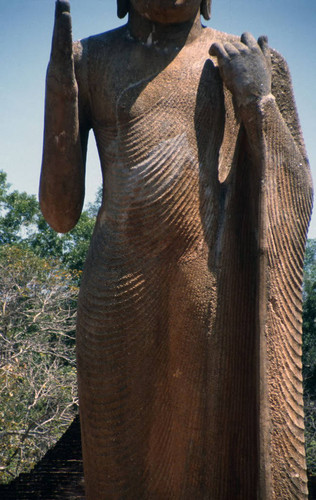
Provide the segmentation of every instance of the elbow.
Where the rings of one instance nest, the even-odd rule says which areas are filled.
[[[66,233],[73,229],[77,223],[80,217],[81,213],[81,208],[78,210],[61,210],[56,207],[48,206],[44,201],[40,199],[40,205],[41,211],[45,220],[53,230],[59,233]]]
[[[78,216],[78,219],[74,221],[70,220],[57,220],[57,218],[47,221],[51,228],[55,231],[59,233],[67,233],[73,229],[77,223],[79,218]]]
[[[84,199],[84,186],[78,182],[74,185],[66,182],[56,182],[56,179],[46,179],[42,172],[40,183],[39,194],[39,205],[44,218],[52,229],[59,233],[66,233],[75,227],[81,215]]]

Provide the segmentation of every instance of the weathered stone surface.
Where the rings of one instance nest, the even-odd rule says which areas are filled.
[[[44,215],[55,230],[66,231],[76,223],[81,211],[84,192],[84,162],[88,132],[94,129],[104,178],[103,197],[84,272],[79,299],[77,337],[79,391],[87,499],[127,498],[132,499],[251,499],[307,498],[301,370],[301,293],[303,256],[312,198],[311,177],[296,112],[288,69],[281,55],[269,49],[265,37],[256,41],[247,33],[240,38],[200,26],[199,0],[155,2],[131,0],[128,25],[72,45],[68,2],[58,2],[52,54],[47,77],[45,136],[40,200]]]

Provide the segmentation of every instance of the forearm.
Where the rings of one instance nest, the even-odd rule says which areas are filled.
[[[275,99],[271,94],[240,109],[241,118],[246,132],[248,149],[251,160],[251,164],[258,187],[259,231],[258,235],[260,251],[268,255],[269,266],[273,269],[281,265],[278,256],[281,248],[288,253],[288,257],[294,265],[292,272],[297,274],[297,269],[302,269],[306,237],[311,213],[312,197],[312,184],[310,170],[303,143],[297,140],[297,135],[300,131],[298,121],[295,130],[291,130],[280,111]],[[295,106],[290,101],[287,106]]]
[[[261,98],[248,103],[239,109],[240,114],[247,136],[250,153],[253,158],[255,167],[267,169],[272,169],[270,175],[277,177],[279,169],[283,168],[291,173],[297,180],[300,187],[311,188],[311,180],[308,162],[306,156],[296,142],[294,137],[283,117],[279,109],[277,102],[271,93]],[[260,175],[266,175],[263,171]]]
[[[47,75],[46,86],[45,117],[43,157],[40,187],[40,203],[43,214],[49,224],[56,230],[60,232],[66,232],[74,226],[80,215],[84,197],[84,167],[79,128],[77,83],[74,78],[67,84],[57,77],[56,71],[49,67]]]
[[[66,0],[59,0],[56,2],[55,19],[51,54],[46,79],[45,119],[43,156],[40,186],[40,203],[43,214],[48,223],[58,232],[66,232],[73,228],[80,216],[84,198],[84,161],[88,134],[85,128],[79,124],[78,87],[75,74],[74,59],[75,52],[73,48],[70,9],[70,3]]]

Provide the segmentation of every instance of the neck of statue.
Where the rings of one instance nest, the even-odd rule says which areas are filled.
[[[202,27],[200,19],[200,12],[199,10],[194,18],[186,22],[169,24],[165,24],[154,22],[142,16],[131,7],[127,26],[131,37],[141,43],[160,49],[180,49],[185,45],[192,43],[195,39],[199,37],[203,28]]]

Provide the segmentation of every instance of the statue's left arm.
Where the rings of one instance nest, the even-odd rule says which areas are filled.
[[[257,164],[262,163],[254,160],[263,159],[267,147],[274,149],[273,142],[280,133],[282,137],[279,141],[282,145],[283,155],[290,155],[290,165],[297,165],[297,174],[300,178],[305,175],[310,188],[311,182],[308,163],[298,121],[289,74],[285,61],[276,52],[269,49],[266,36],[259,37],[258,43],[250,33],[244,33],[239,41],[215,43],[211,46],[210,54],[217,57],[219,68],[224,84],[231,92],[242,123],[246,131],[247,139],[253,162]],[[293,147],[298,149],[294,152]],[[294,154],[297,161],[293,158]]]
[[[216,56],[223,81],[232,94],[241,124],[241,128],[236,157],[226,183],[226,208],[222,241],[221,270],[228,266],[234,270],[234,281],[239,275],[239,294],[227,306],[235,311],[233,319],[227,328],[228,335],[232,328],[237,336],[246,330],[238,327],[239,311],[243,309],[252,324],[249,328],[249,335],[255,334],[259,364],[258,392],[259,412],[259,464],[261,489],[267,498],[307,498],[306,477],[304,453],[304,432],[301,359],[302,293],[303,258],[312,203],[312,183],[308,162],[297,116],[289,73],[285,61],[278,53],[269,50],[266,38],[262,36],[257,42],[250,34],[244,34],[238,42],[215,43],[210,49],[211,55]],[[234,285],[229,273],[225,274],[221,271],[221,278],[228,290]],[[224,326],[227,321],[225,316],[222,321]]]

